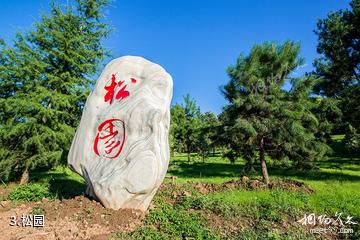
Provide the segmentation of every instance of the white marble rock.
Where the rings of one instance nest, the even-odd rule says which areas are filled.
[[[173,84],[171,76],[160,66],[141,57],[125,56],[114,60],[107,64],[86,102],[80,124],[74,137],[68,156],[68,165],[85,179],[88,185],[87,194],[100,201],[105,207],[115,209],[125,208],[146,210],[165,176],[170,158],[168,136],[170,120],[170,104],[172,96]]]

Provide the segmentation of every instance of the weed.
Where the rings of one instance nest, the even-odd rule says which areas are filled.
[[[43,198],[53,199],[57,197],[54,193],[50,192],[48,184],[31,183],[26,185],[21,185],[15,188],[15,190],[9,194],[8,198],[13,201],[28,201],[26,202],[34,201],[38,201],[42,199]]]

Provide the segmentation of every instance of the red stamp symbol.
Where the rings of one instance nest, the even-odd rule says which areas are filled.
[[[125,125],[123,121],[119,119],[109,119],[101,123],[98,127],[98,132],[94,140],[93,151],[94,149],[95,154],[99,156],[103,156],[109,158],[114,158],[118,157],[123,147],[125,140]]]

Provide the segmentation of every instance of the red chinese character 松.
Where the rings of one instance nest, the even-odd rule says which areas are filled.
[[[98,132],[94,140],[93,149],[96,155],[100,156],[101,155],[108,158],[117,158],[122,150],[125,139],[125,125],[123,121],[119,119],[109,119],[101,123],[98,127]]]
[[[107,92],[104,97],[104,101],[107,102],[109,101],[109,104],[113,104],[112,103],[114,97],[115,91],[117,88],[121,88],[120,89],[115,96],[116,100],[120,100],[124,99],[130,95],[129,91],[126,90],[127,84],[123,85],[124,81],[122,81],[116,82],[116,78],[115,74],[112,74],[111,82],[110,85],[104,87],[104,88]],[[134,84],[136,83],[136,79],[134,78],[130,78],[132,83]]]

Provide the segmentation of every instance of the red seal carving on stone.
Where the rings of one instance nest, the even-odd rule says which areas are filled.
[[[107,158],[114,158],[118,157],[122,150],[125,140],[125,125],[123,121],[119,119],[110,119],[106,120],[98,126],[98,132],[94,140],[93,149],[95,154],[99,156],[103,156]]]

